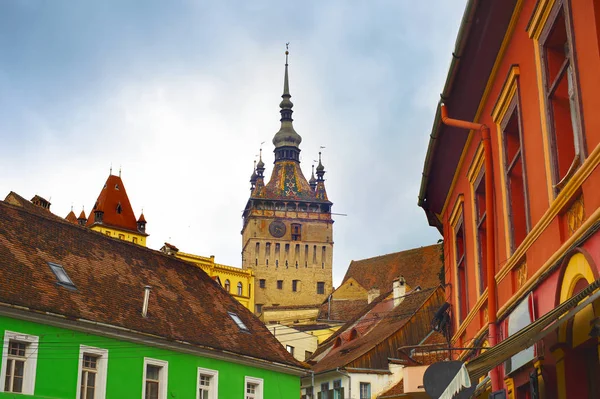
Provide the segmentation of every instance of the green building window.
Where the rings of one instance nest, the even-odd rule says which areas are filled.
[[[167,399],[168,362],[156,359],[144,358],[144,374],[143,399]]]
[[[5,391],[8,392],[22,393],[23,389],[24,375],[26,358],[25,354],[26,350],[26,344],[21,342],[13,341],[9,341],[7,364],[6,368]]]
[[[2,366],[2,370],[3,374],[0,380],[0,391],[17,393],[29,395],[33,395],[35,387],[35,374],[37,363],[37,357],[39,337],[26,334],[9,331],[4,331],[4,338],[1,350],[6,354]]]
[[[218,371],[201,368],[198,368],[198,399],[217,399],[218,395]]]
[[[80,399],[96,399],[96,385],[98,369],[98,358],[99,357],[85,354],[83,357],[83,362],[81,378],[80,395]]]

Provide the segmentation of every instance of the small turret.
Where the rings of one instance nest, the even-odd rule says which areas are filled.
[[[140,231],[141,233],[145,233],[146,229],[146,223],[147,223],[143,213],[143,210],[137,222],[137,227],[139,232]]]
[[[252,191],[255,187],[257,178],[256,169],[256,161],[254,161],[254,165],[253,172],[250,178],[251,187],[250,190]]]
[[[77,218],[79,225],[84,226],[86,225],[87,219],[83,207],[82,210],[78,218]]]

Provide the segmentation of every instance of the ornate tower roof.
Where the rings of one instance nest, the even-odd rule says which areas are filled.
[[[325,168],[324,167],[321,160],[321,152],[319,152],[319,161],[318,165],[316,169],[317,171],[317,176],[315,193],[316,199],[324,201],[328,201],[327,193],[326,193],[324,181]]]
[[[74,212],[72,206],[71,209],[69,213],[66,217],[65,219],[70,222],[74,224],[77,224],[78,222],[77,218]]]
[[[286,49],[286,59],[284,77],[283,99],[280,104],[281,122],[280,130],[275,135],[273,139],[275,158],[274,166],[269,182],[264,186],[259,183],[264,171],[264,164],[261,157],[256,169],[258,176],[251,198],[261,198],[275,200],[291,200],[312,202],[317,201],[322,201],[315,196],[315,191],[304,176],[300,166],[300,150],[299,146],[302,140],[300,136],[294,129],[292,122],[292,109],[293,105],[290,100],[288,62],[289,53]]]
[[[100,224],[115,228],[134,232],[138,232],[138,225],[131,205],[126,192],[121,176],[117,176],[110,174],[93,208],[87,221],[86,226],[91,226],[95,224]]]

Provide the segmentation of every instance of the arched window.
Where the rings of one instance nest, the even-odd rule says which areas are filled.
[[[224,287],[227,292],[230,292],[230,281],[227,279],[225,282],[225,283]]]
[[[238,296],[242,296],[243,290],[243,286],[241,282],[240,281],[237,285],[237,294]]]

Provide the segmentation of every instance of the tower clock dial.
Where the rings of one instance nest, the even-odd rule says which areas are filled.
[[[286,231],[286,227],[285,225],[282,221],[278,220],[274,220],[269,226],[269,231],[272,236],[278,238],[282,237],[285,233]]]

